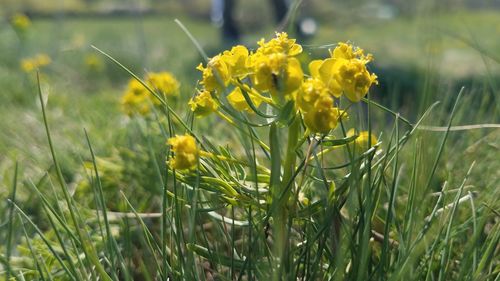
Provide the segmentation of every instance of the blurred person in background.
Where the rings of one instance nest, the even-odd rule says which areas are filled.
[[[240,42],[241,35],[235,18],[235,8],[237,0],[212,0],[212,4],[211,19],[217,26],[221,28],[221,32],[222,40],[224,45],[234,45]],[[268,0],[273,8],[273,16],[275,21],[278,26],[278,29],[282,29],[285,23],[288,11],[294,1],[286,0]],[[311,18],[307,17],[296,21],[294,24],[297,38],[304,40],[315,34],[317,28],[316,21]]]

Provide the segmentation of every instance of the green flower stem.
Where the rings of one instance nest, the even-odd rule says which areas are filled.
[[[274,275],[274,280],[281,280],[282,274],[289,271],[290,264],[287,253],[289,249],[287,233],[289,216],[288,202],[293,189],[288,186],[288,184],[293,184],[290,181],[295,171],[296,158],[296,148],[299,143],[300,131],[300,119],[296,117],[295,118],[288,129],[288,138],[284,164],[283,165],[283,176],[277,193],[279,197],[277,199],[279,200],[276,215],[274,216],[275,234],[276,232],[274,241],[275,245],[275,256],[278,260],[279,267],[275,268]]]

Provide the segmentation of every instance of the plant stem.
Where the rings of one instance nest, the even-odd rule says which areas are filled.
[[[284,273],[289,272],[290,266],[287,253],[289,249],[287,233],[288,225],[288,200],[293,190],[287,185],[294,184],[290,182],[295,170],[296,157],[296,153],[295,151],[298,143],[300,131],[300,118],[295,118],[288,129],[288,138],[284,164],[283,165],[283,175],[279,189],[278,193],[279,206],[276,215],[274,216],[275,226],[275,256],[278,260],[279,267],[274,272],[274,280],[281,280]]]

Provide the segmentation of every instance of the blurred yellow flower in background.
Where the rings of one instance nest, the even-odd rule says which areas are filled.
[[[52,61],[50,57],[46,54],[42,53],[42,54],[35,55],[34,57],[25,58],[20,61],[20,66],[23,71],[28,73],[33,71],[39,68],[49,65]]]
[[[121,99],[122,110],[128,115],[131,116],[136,114],[145,115],[149,114],[151,111],[151,106],[159,106],[162,102],[156,97],[140,82],[133,78],[130,79],[126,89]],[[179,90],[180,84],[176,78],[169,72],[151,72],[146,75],[145,82],[152,90],[158,92],[158,94],[166,96],[177,96]]]
[[[84,58],[84,64],[87,68],[89,71],[96,72],[101,72],[104,68],[104,63],[100,56],[92,53],[93,54],[87,54]]]
[[[196,167],[198,161],[199,153],[195,138],[189,135],[178,135],[172,138],[169,138],[167,143],[171,146],[174,156],[170,159],[169,164],[172,169],[185,170],[192,169]]]
[[[379,142],[378,141],[377,137],[373,134],[369,135],[368,131],[362,131],[357,134],[357,131],[353,128],[351,128],[347,133],[347,137],[349,137],[357,135],[357,137],[354,141],[355,146],[357,152],[361,152],[367,150],[368,148],[368,144],[369,142],[371,148],[372,147],[376,144]]]
[[[151,99],[149,98],[150,94],[146,88],[138,81],[135,79],[130,79],[127,87],[122,97],[121,102],[122,108],[125,113],[130,116],[137,114],[145,115],[149,113],[150,109]]]
[[[171,96],[177,96],[179,93],[180,84],[176,78],[172,74],[168,72],[152,72],[147,74],[146,79],[147,83],[155,90],[164,95],[168,97]],[[156,99],[152,100],[158,104],[161,102]]]
[[[25,14],[19,13],[17,13],[13,15],[10,22],[12,26],[16,31],[16,32],[23,33],[31,26],[31,21]]]

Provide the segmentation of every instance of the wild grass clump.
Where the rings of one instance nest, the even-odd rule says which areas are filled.
[[[12,172],[8,204],[3,205],[1,237],[6,242],[0,258],[4,280],[186,280],[496,280],[499,272],[498,256],[500,235],[498,220],[499,192],[496,181],[485,181],[483,186],[476,186],[469,178],[489,164],[473,158],[463,163],[463,173],[448,174],[446,158],[462,159],[460,148],[446,146],[454,129],[454,118],[461,115],[461,98],[468,99],[463,88],[456,97],[444,126],[429,126],[429,120],[437,117],[438,102],[428,107],[414,123],[374,101],[368,91],[377,84],[377,76],[369,70],[373,56],[349,43],[339,43],[319,60],[310,60],[299,43],[284,33],[277,33],[275,39],[259,41],[255,50],[239,45],[214,56],[199,65],[200,79],[185,105],[180,107],[179,82],[170,72],[148,73],[143,80],[110,56],[101,52],[133,76],[121,101],[130,131],[128,148],[121,148],[107,156],[95,155],[92,134],[85,133],[89,153],[78,178],[69,185],[63,174],[56,145],[52,140],[41,88],[38,93],[54,168],[36,182],[27,179],[20,187],[18,165]],[[34,218],[16,199],[19,188],[27,188],[37,196],[41,212]],[[494,143],[489,136],[483,141]]]

